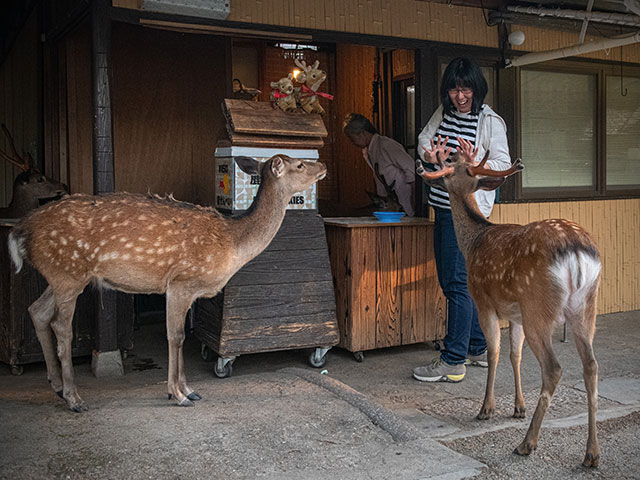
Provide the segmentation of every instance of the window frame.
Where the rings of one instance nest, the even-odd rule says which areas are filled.
[[[606,80],[608,76],[620,76],[621,67],[623,76],[640,78],[640,66],[632,64],[608,63],[598,61],[582,59],[578,60],[560,60],[517,67],[513,76],[513,99],[515,103],[513,123],[515,134],[511,136],[513,145],[511,151],[512,158],[522,157],[521,120],[522,116],[521,93],[521,74],[523,70],[545,71],[554,73],[585,74],[595,75],[595,98],[594,138],[595,160],[592,173],[594,180],[592,187],[523,187],[521,175],[513,176],[512,189],[506,189],[500,200],[501,203],[516,202],[567,200],[580,200],[598,198],[624,198],[640,196],[640,184],[634,187],[624,186],[606,185],[607,140],[606,135]],[[526,169],[526,158],[523,159]]]

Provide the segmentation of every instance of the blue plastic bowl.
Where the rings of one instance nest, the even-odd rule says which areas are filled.
[[[378,212],[373,212],[374,215],[380,222],[387,223],[397,222],[406,215],[404,212],[389,212],[382,211]]]

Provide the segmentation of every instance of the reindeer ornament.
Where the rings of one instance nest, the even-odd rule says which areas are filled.
[[[302,70],[295,79],[302,85],[299,95],[298,103],[303,110],[308,113],[316,113],[323,114],[325,111],[319,102],[317,97],[320,96],[332,100],[333,96],[329,94],[318,92],[319,87],[326,79],[326,72],[318,68],[320,62],[316,60],[313,65],[307,66],[305,61],[301,61],[295,58],[295,64]]]

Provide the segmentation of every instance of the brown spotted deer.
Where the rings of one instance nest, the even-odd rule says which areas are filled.
[[[68,192],[65,185],[45,177],[34,165],[33,159],[28,153],[21,157],[17,152],[14,141],[7,127],[3,123],[2,127],[11,148],[12,155],[0,150],[0,157],[22,170],[13,183],[12,199],[8,207],[0,208],[0,218],[19,218],[23,216],[29,211],[34,209],[51,200],[60,198]]]
[[[323,164],[293,159],[284,155],[277,155],[262,163],[247,157],[237,157],[236,162],[243,171],[262,178],[256,198],[250,208],[241,216],[226,218],[212,208],[206,208],[168,198],[122,193],[93,196],[77,194],[44,206],[22,219],[9,236],[9,250],[18,271],[27,258],[49,283],[48,289],[28,308],[44,353],[49,381],[58,395],[65,399],[70,409],[78,412],[88,409],[76,390],[71,359],[72,322],[76,299],[89,282],[130,293],[166,293],[166,319],[169,357],[168,368],[168,394],[181,406],[190,406],[201,397],[187,385],[183,360],[184,323],[186,313],[197,298],[214,296],[241,267],[262,252],[274,237],[284,219],[286,207],[294,193],[306,189],[327,174]],[[57,341],[58,362],[50,329],[54,331]]]
[[[420,162],[416,162],[417,172],[428,184],[436,184],[449,192],[456,236],[467,265],[469,290],[477,305],[480,324],[487,340],[489,365],[485,397],[477,419],[488,419],[495,412],[494,384],[500,349],[499,319],[510,320],[511,357],[516,389],[514,417],[524,418],[525,404],[520,381],[520,367],[522,346],[525,336],[542,369],[542,387],[537,406],[525,438],[515,450],[518,455],[528,455],[536,448],[541,424],[561,376],[561,368],[552,349],[552,334],[556,325],[564,321],[572,330],[583,366],[583,374],[588,400],[588,441],[583,466],[596,467],[600,461],[596,425],[598,367],[591,344],[595,333],[596,303],[601,267],[598,250],[592,237],[580,226],[567,220],[543,220],[526,225],[494,224],[485,219],[478,207],[473,194],[476,190],[495,190],[510,176],[524,168],[519,158],[507,171],[495,171],[484,167],[489,154],[478,164],[474,161],[476,153],[470,143],[460,139],[461,148],[451,163],[445,163],[440,159],[449,157],[450,149],[444,147],[446,143],[434,145],[440,169],[436,172],[425,172]]]

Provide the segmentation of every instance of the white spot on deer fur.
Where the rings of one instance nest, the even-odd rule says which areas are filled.
[[[135,257],[137,261],[143,261],[145,257],[140,255],[136,255],[136,257]]]
[[[206,258],[207,263],[208,262],[211,262],[212,260],[212,255],[208,255]]]
[[[148,258],[148,260],[147,260],[149,264],[153,264],[155,261],[155,259],[153,258]]]
[[[161,223],[164,226],[170,225],[172,222],[172,220],[166,220]]]
[[[109,217],[109,215],[104,215],[101,217],[101,221],[104,223]]]
[[[74,250],[71,258],[75,260],[75,259],[79,258],[79,255],[77,251],[75,250]]]
[[[147,242],[147,238],[142,236],[140,236],[139,238],[138,236],[138,241],[143,242]]]
[[[124,243],[128,241],[128,238],[126,237],[122,237],[118,240],[123,243]]]
[[[107,240],[101,240],[99,243],[100,246],[104,246],[107,242]]]
[[[145,215],[139,215],[137,220],[144,221],[148,220],[148,217]]]
[[[107,254],[103,254],[98,257],[98,261],[101,262],[105,261],[105,260],[109,259],[109,253],[105,253]]]
[[[164,253],[164,248],[159,248],[157,251],[157,252],[159,255]]]
[[[149,230],[153,230],[155,227],[155,225],[151,224],[147,226],[146,229]]]
[[[117,237],[117,235],[113,234],[112,236],[111,234],[110,240],[115,240]]]
[[[132,248],[133,244],[132,242],[129,242],[125,244],[124,247],[128,249],[131,248]]]
[[[110,258],[113,259],[115,259],[119,257],[119,253],[117,252],[111,252],[110,254]]]
[[[139,253],[143,251],[145,249],[142,247],[137,247],[136,246],[135,251]]]
[[[123,254],[122,256],[123,260],[128,260],[130,259],[130,255],[128,254]]]
[[[173,258],[169,258],[167,261],[168,266],[169,265],[171,265],[176,261]]]
[[[165,260],[161,260],[156,264],[159,266],[164,266],[165,264]]]
[[[146,250],[147,255],[148,254],[153,254],[155,253],[155,249],[150,249],[152,248]]]
[[[60,237],[60,243],[63,245],[67,245],[67,243],[68,243],[66,238],[62,237]]]
[[[52,230],[50,233],[50,236],[55,237],[57,236],[58,232],[56,230]]]

